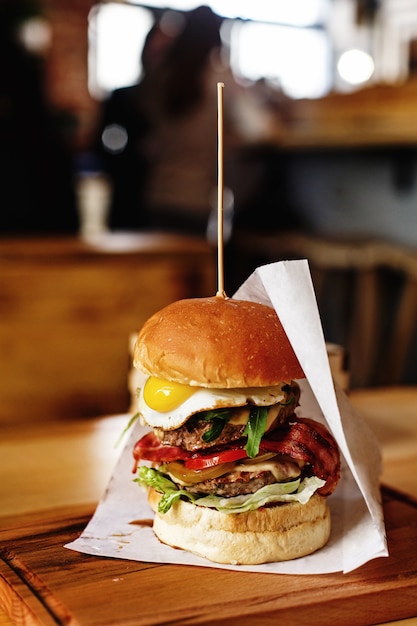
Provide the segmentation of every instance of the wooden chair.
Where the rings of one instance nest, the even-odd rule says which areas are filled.
[[[262,263],[288,259],[306,258],[309,262],[319,308],[323,313],[326,282],[331,272],[338,272],[339,276],[349,274],[352,278],[352,288],[349,297],[345,346],[349,355],[352,388],[378,384],[399,383],[404,372],[407,349],[416,327],[417,315],[417,252],[401,246],[373,240],[337,240],[296,232],[284,232],[276,234],[237,233],[235,243],[239,257],[244,258],[248,269]],[[383,315],[387,307],[382,285],[383,280],[382,269],[397,273],[399,282],[404,285],[400,290],[398,307],[394,307],[394,317],[390,324],[389,334],[384,336]],[[325,337],[340,344],[340,338]]]

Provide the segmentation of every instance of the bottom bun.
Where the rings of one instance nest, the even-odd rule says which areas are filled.
[[[162,543],[191,552],[214,562],[239,565],[248,565],[290,560],[307,555],[323,547],[329,539],[331,525],[330,512],[325,498],[316,494],[304,505],[294,502],[262,508],[244,513],[223,513],[213,509],[197,506],[186,501],[177,501],[166,514],[156,512],[161,495],[151,488],[148,493],[148,501],[155,514],[153,529],[155,534]]]

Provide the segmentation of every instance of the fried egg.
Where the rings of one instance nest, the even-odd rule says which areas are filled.
[[[139,412],[147,425],[156,428],[162,428],[166,430],[173,430],[183,425],[190,416],[201,411],[229,407],[240,407],[250,403],[259,406],[269,406],[284,400],[286,393],[281,389],[285,382],[281,385],[258,388],[220,389],[211,389],[180,384],[150,376],[140,390],[138,405]]]

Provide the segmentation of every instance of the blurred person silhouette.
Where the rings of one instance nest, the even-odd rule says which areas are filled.
[[[166,31],[166,20],[174,14],[166,11],[150,32],[144,47],[142,58],[144,70],[143,78],[136,86],[118,90],[109,97],[104,116],[103,131],[118,130],[121,147],[117,155],[108,153],[104,158],[107,173],[112,177],[114,189],[109,221],[110,229],[148,228],[205,235],[212,206],[212,198],[217,176],[217,109],[216,86],[219,81],[228,82],[225,98],[225,147],[233,142],[234,133],[232,119],[228,116],[227,101],[233,97],[235,87],[230,87],[231,73],[221,62],[221,18],[205,5],[176,16],[183,18],[175,23],[175,32],[170,28]]]
[[[73,181],[72,161],[57,121],[57,116],[47,102],[44,86],[43,58],[27,50],[19,39],[19,28],[24,20],[33,15],[33,5],[13,0],[0,4],[0,201],[0,237],[15,234],[77,234],[79,229],[79,220]]]
[[[100,136],[95,140],[101,168],[108,175],[111,188],[111,198],[108,213],[108,225],[111,230],[137,230],[147,226],[144,202],[144,191],[151,161],[151,151],[149,146],[152,136],[151,119],[147,110],[146,101],[148,94],[148,82],[154,79],[154,75],[163,61],[173,39],[173,33],[161,27],[160,22],[155,22],[145,39],[141,55],[142,79],[136,84],[114,90],[104,103],[98,131]]]

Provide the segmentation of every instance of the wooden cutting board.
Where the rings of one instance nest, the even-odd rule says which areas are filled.
[[[183,625],[240,625],[266,626],[275,624],[361,626],[417,616],[417,501],[390,489],[382,488],[390,557],[373,560],[352,573],[311,576],[300,576],[250,573],[188,566],[152,564],[84,555],[64,548],[64,544],[76,538],[83,529],[92,513],[91,508],[84,507],[29,516],[16,521],[8,520],[8,529],[3,531],[0,550],[0,605],[18,626],[82,625],[150,626],[158,624]]]

